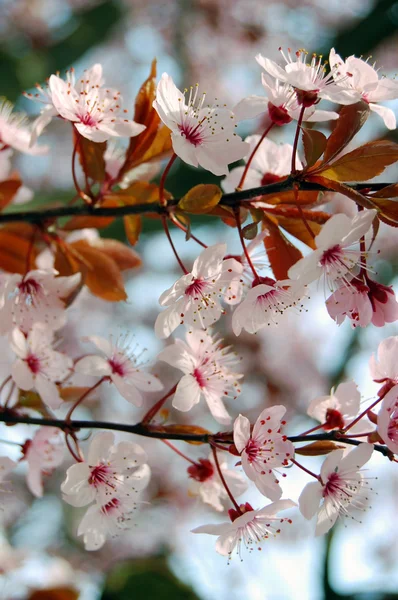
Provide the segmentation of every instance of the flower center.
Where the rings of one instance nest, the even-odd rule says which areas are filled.
[[[261,183],[262,186],[265,185],[269,184],[274,183],[282,179],[281,177],[272,173],[265,173],[262,178]]]
[[[182,136],[186,138],[187,141],[196,147],[196,146],[200,145],[203,141],[203,137],[201,125],[201,122],[193,124],[188,121],[178,125]]]
[[[282,106],[276,106],[269,102],[268,105],[268,110],[269,116],[275,125],[280,126],[290,123],[292,119],[289,115],[287,109]]]
[[[83,115],[78,115],[78,119],[79,119],[81,123],[87,126],[92,127],[96,126],[97,122],[90,113],[86,113]]]
[[[199,368],[195,368],[193,372],[193,376],[194,376],[198,384],[201,388],[204,388],[206,385],[206,378],[204,374]]]
[[[36,280],[32,279],[25,279],[19,283],[18,288],[18,289],[22,295],[23,294],[29,297],[32,301],[33,303],[33,296],[38,293],[41,288],[41,286]]]
[[[40,361],[36,356],[32,355],[28,355],[26,362],[29,368],[33,374],[36,374],[40,372]]]
[[[117,498],[113,498],[111,501],[101,507],[102,512],[106,513],[104,514],[109,514],[118,509],[120,505],[120,500]]]
[[[334,429],[336,428],[341,429],[344,427],[345,423],[344,419],[341,413],[336,409],[327,408],[325,423],[323,426],[323,429],[328,430]]]
[[[93,486],[97,487],[104,484],[108,484],[109,467],[103,464],[99,464],[91,469],[91,473],[88,481],[89,485],[93,485]]]
[[[210,461],[206,459],[199,459],[195,465],[190,466],[187,470],[189,477],[197,481],[202,482],[206,481],[212,477],[214,473],[214,468]]]
[[[259,451],[259,447],[253,439],[250,439],[247,444],[245,448],[245,451],[248,457],[248,459],[250,463],[256,460]]]
[[[116,374],[122,377],[125,375],[125,369],[123,363],[120,362],[115,359],[116,358],[112,358],[108,360],[108,362],[112,369],[112,373]]]
[[[185,295],[193,297],[195,300],[200,295],[202,295],[208,284],[204,281],[199,279],[194,279],[194,280],[190,285],[189,284],[185,290]]]

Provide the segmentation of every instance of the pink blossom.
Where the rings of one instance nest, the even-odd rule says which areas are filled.
[[[86,461],[77,463],[68,468],[66,478],[61,487],[63,494],[63,499],[69,504],[76,507],[84,506],[94,501],[98,501],[101,505],[105,505],[115,497],[122,498],[133,506],[138,492],[143,490],[148,484],[150,477],[150,469],[147,463],[147,455],[140,445],[131,442],[123,441],[115,445],[114,434],[110,432],[102,432],[95,435],[91,442]]]
[[[158,84],[156,98],[153,105],[163,122],[171,131],[171,135],[174,152],[185,162],[195,167],[200,166],[216,175],[228,175],[228,169],[227,165],[240,159],[248,153],[248,146],[235,132],[235,121],[233,113],[225,108],[218,105],[213,106],[205,105],[205,94],[199,95],[198,86],[190,88],[188,100],[185,96],[187,90],[182,93],[175,85],[172,78],[164,72]]]
[[[302,309],[301,299],[305,294],[304,286],[300,287],[296,285],[290,287],[294,282],[288,280],[279,282],[267,277],[260,277],[256,283],[248,292],[245,298],[234,311],[232,319],[232,330],[238,337],[243,329],[252,334],[256,333],[264,327],[279,324],[289,310],[295,308],[299,311]]]
[[[394,453],[398,454],[398,385],[396,385],[390,389],[384,397],[382,403],[377,420],[377,431],[380,436],[389,449]]]
[[[211,246],[202,251],[194,263],[191,272],[183,276],[170,288],[163,293],[158,300],[160,304],[167,307],[165,311],[159,314],[155,323],[155,333],[160,338],[166,338],[181,324],[186,324],[196,328],[205,329],[215,323],[221,317],[222,309],[219,299],[222,295],[225,288],[236,275],[242,273],[242,265],[232,258],[224,260],[226,253],[227,245],[223,243]]]
[[[376,214],[374,209],[361,211],[352,219],[343,214],[334,215],[326,222],[321,231],[315,238],[316,250],[301,259],[289,269],[288,276],[304,285],[323,277],[331,290],[336,281],[347,281],[347,275],[360,263],[361,255],[360,250],[350,250],[351,246],[359,241],[361,237],[365,235],[370,228]]]
[[[42,427],[37,431],[32,439],[27,441],[24,446],[24,459],[28,462],[27,484],[32,494],[38,497],[42,497],[43,491],[42,475],[47,474],[57,467],[63,462],[64,454],[64,448],[61,443],[59,430],[52,427]]]
[[[233,550],[237,548],[237,553],[242,561],[241,555],[242,545],[251,552],[256,544],[258,550],[262,550],[259,544],[272,537],[276,537],[281,531],[281,524],[285,522],[291,523],[291,519],[278,517],[278,512],[297,506],[292,500],[279,500],[259,510],[254,510],[249,503],[241,504],[239,512],[233,509],[229,511],[231,522],[225,522],[216,525],[212,524],[200,526],[191,531],[194,533],[204,533],[218,536],[216,543],[216,551],[220,554],[231,558]]]
[[[195,464],[190,466],[187,470],[189,477],[193,480],[189,490],[191,495],[199,495],[202,501],[220,512],[224,510],[223,501],[227,499],[228,495],[218,473],[212,453],[211,452],[208,459],[199,459]],[[234,498],[238,497],[246,491],[248,486],[247,482],[241,474],[228,468],[226,461],[218,458],[219,464],[225,481]]]
[[[323,427],[326,431],[331,430],[336,428],[341,429],[348,425],[349,421],[356,417],[359,411],[361,396],[357,386],[353,380],[339,384],[335,391],[333,387],[329,396],[322,396],[312,400],[307,410],[308,415],[321,423]]]
[[[51,270],[33,270],[24,275],[12,274],[6,276],[0,293],[0,334],[4,334],[17,327],[26,334],[36,322],[44,323],[50,330],[56,330],[63,326],[66,320],[64,299],[76,288],[81,279],[80,273],[67,277],[56,277],[57,271]]]
[[[31,144],[31,132],[28,126],[27,119],[23,113],[13,113],[13,105],[7,101],[4,100],[0,102],[0,151],[6,150],[9,147],[16,149],[17,151],[33,155],[39,155],[47,153],[49,147],[45,146],[39,146],[35,144]]]
[[[194,330],[187,333],[185,342],[177,339],[174,344],[167,346],[157,357],[168,364],[181,370],[184,374],[178,384],[172,403],[175,408],[185,412],[191,410],[193,406],[200,402],[201,397],[205,399],[212,415],[219,423],[226,425],[232,421],[222,401],[231,398],[235,399],[240,392],[239,381],[243,376],[233,370],[239,360],[229,347],[223,348],[221,339],[201,330]]]
[[[389,386],[398,384],[398,336],[391,336],[380,342],[377,353],[377,357],[372,354],[369,364],[371,375],[374,380],[379,383],[385,383],[391,385]]]
[[[73,361],[66,355],[52,349],[53,337],[53,332],[41,323],[35,323],[27,336],[19,329],[15,327],[10,336],[10,345],[17,358],[12,367],[12,377],[19,389],[26,390],[36,389],[44,403],[52,409],[57,409],[63,403],[56,382],[61,382],[70,374],[73,367]]]
[[[48,84],[48,89],[44,90],[39,87],[43,100],[28,94],[30,98],[44,103],[44,108],[41,115],[37,118],[33,126],[34,132],[32,140],[34,141],[54,116],[58,115],[64,119],[72,122],[81,135],[95,142],[103,142],[112,137],[135,137],[144,130],[145,126],[125,118],[125,111],[121,109],[122,99],[118,91],[103,87],[102,68],[101,64],[97,64],[85,71],[81,79],[76,82],[73,70],[69,71],[66,82],[57,75],[51,75]]]
[[[322,465],[320,476],[320,480],[308,483],[303,490],[299,498],[299,508],[304,517],[309,520],[317,513],[316,535],[323,535],[334,525],[339,515],[348,516],[350,507],[363,510],[366,505],[366,490],[367,482],[359,471],[364,464],[369,461],[373,452],[373,444],[362,443],[344,456],[344,449],[336,450],[330,453]]]
[[[286,411],[285,407],[280,405],[267,408],[261,412],[251,433],[250,421],[244,415],[239,415],[234,424],[234,443],[241,456],[242,466],[245,473],[255,484],[261,493],[274,501],[279,500],[282,494],[282,490],[273,470],[288,465],[288,461],[294,458],[294,446],[281,431],[285,421],[281,421]]]
[[[394,112],[390,109],[386,107],[377,105],[381,101],[398,99],[398,82],[385,77],[379,78],[377,71],[368,62],[356,57],[353,55],[349,57],[345,61],[337,54],[333,48],[330,52],[329,59],[333,75],[338,86],[349,91],[355,95],[356,101],[363,100],[368,103],[370,110],[379,115],[383,120],[387,128],[392,130],[396,128],[396,120]]]
[[[89,336],[85,339],[92,343],[101,351],[104,356],[92,355],[85,356],[78,361],[75,367],[76,371],[83,374],[101,377],[110,379],[124,398],[136,406],[142,406],[143,402],[141,391],[151,391],[155,392],[163,389],[163,386],[157,377],[141,369],[138,363],[139,359],[130,348],[130,340],[126,337],[120,339],[115,343],[98,336]]]
[[[347,316],[351,322],[351,327],[365,327],[371,323],[377,327],[382,327],[387,323],[395,322],[398,318],[398,304],[392,287],[383,285],[372,280],[366,276],[366,283],[355,278],[348,283],[343,282],[337,290],[327,299],[326,304],[329,315],[335,320],[338,325],[342,324]]]

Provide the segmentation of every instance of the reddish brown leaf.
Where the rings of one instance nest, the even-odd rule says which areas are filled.
[[[113,259],[116,263],[121,271],[139,267],[142,263],[141,259],[138,253],[124,244],[116,240],[101,238],[90,243],[92,247],[96,248],[106,255]]]
[[[4,181],[0,182],[0,210],[4,209],[12,200],[22,184],[19,179],[9,179]]]
[[[211,432],[199,426],[194,425],[176,424],[169,424],[171,425],[159,426],[150,426],[150,429],[158,431],[166,432],[171,434],[186,435],[201,435],[210,434]],[[186,442],[195,445],[200,445],[204,442],[190,441]]]
[[[36,229],[35,225],[25,222],[11,222],[2,226],[1,231],[5,231],[9,233],[13,234],[21,238],[28,239],[30,240]]]
[[[387,186],[386,186],[372,194],[371,198],[393,198],[398,197],[398,184],[392,184]]]
[[[326,136],[322,133],[316,130],[308,129],[302,129],[302,137],[304,149],[305,158],[307,167],[312,167],[325,151],[327,140]]]
[[[316,221],[314,215],[309,211],[303,211],[307,223],[314,235],[313,237],[309,232],[303,220],[300,216],[294,217],[278,216],[278,223],[284,230],[298,239],[313,249],[315,248],[314,236],[318,235],[322,227],[321,223]],[[327,218],[322,222],[324,223],[330,215],[327,215]],[[314,216],[314,219],[310,218]]]
[[[31,240],[7,231],[5,227],[0,230],[0,268],[8,272],[24,274],[27,268],[31,268],[34,264],[38,252],[36,248],[31,248]],[[27,258],[29,252],[30,254],[30,264],[27,266]]]
[[[79,157],[79,161],[86,176],[97,182],[102,182],[105,178],[105,162],[104,155],[107,146],[107,142],[97,143],[90,140],[77,133],[74,128],[74,141],[77,145],[76,147]]]
[[[349,143],[364,124],[369,116],[370,110],[368,104],[361,100],[360,102],[342,107],[339,113],[339,117],[332,133],[328,138],[326,148],[324,154],[324,164],[328,163],[342,151]]]
[[[398,161],[398,145],[388,140],[380,140],[368,143],[341,157],[324,169],[318,169],[317,173],[328,179],[341,182],[354,181],[360,182],[369,180],[382,173],[386,167]]]
[[[313,456],[324,455],[329,453],[337,449],[345,448],[344,446],[336,444],[332,441],[326,440],[319,440],[299,448],[295,448],[296,454],[307,456]]]
[[[344,195],[353,200],[360,206],[364,208],[372,209],[372,208],[376,209],[377,207],[376,203],[372,200],[364,196],[357,191],[337,181],[328,179],[322,176],[315,175],[311,175],[306,177],[306,181],[319,184],[332,191],[338,192]]]
[[[267,230],[268,234],[264,239],[264,243],[273,273],[277,280],[283,280],[287,278],[287,273],[290,267],[298,261],[302,256],[301,252],[286,238],[275,223],[266,215],[265,216],[263,222],[263,229]]]
[[[322,199],[322,192],[314,191],[298,191],[298,200],[296,200],[293,190],[289,190],[291,191],[281,192],[277,194],[268,196],[263,196],[262,199],[265,202],[272,205],[287,204],[297,205],[297,204],[309,206],[319,204]]]
[[[126,236],[130,244],[134,246],[138,242],[140,234],[142,230],[142,218],[138,215],[130,215],[123,217]]]
[[[88,228],[92,228],[99,229],[104,228],[110,225],[115,219],[115,217],[99,217],[90,215],[88,216],[74,216],[61,228],[65,231],[71,231]],[[120,205],[117,200],[110,195],[106,196],[101,204],[101,207],[116,207]]]
[[[60,397],[66,402],[73,402],[77,401],[77,400],[91,389],[90,387],[76,386],[70,386],[68,387],[60,387],[59,389]]]
[[[32,591],[27,600],[78,600],[80,593],[73,588],[69,587],[61,587],[57,588],[53,588],[49,588],[40,590]]]
[[[222,196],[222,191],[216,184],[199,184],[189,190],[178,203],[178,208],[183,211],[193,214],[205,214],[210,212],[219,203]]]
[[[398,201],[391,200],[379,198],[372,198],[373,203],[378,210],[378,216],[380,220],[391,226],[398,227]]]

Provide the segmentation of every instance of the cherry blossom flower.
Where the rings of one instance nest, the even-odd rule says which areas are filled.
[[[44,90],[38,86],[43,99],[28,94],[29,98],[43,102],[45,105],[41,115],[37,118],[33,126],[34,130],[33,142],[54,116],[58,115],[64,119],[73,122],[77,130],[81,135],[95,142],[103,142],[113,137],[133,137],[138,135],[144,130],[145,126],[125,118],[126,111],[121,110],[122,99],[119,92],[103,87],[102,68],[101,64],[96,64],[84,72],[81,79],[76,82],[73,70],[69,71],[66,81],[56,75],[51,75],[48,84],[48,89]]]
[[[377,432],[387,446],[393,453],[398,454],[398,385],[396,385],[390,389],[384,397],[382,403],[377,420]]]
[[[122,190],[128,188],[131,183],[135,181],[151,181],[160,172],[162,161],[152,161],[143,163],[126,172],[118,183],[119,186]],[[114,140],[110,140],[104,155],[106,174],[113,180],[118,178],[120,170],[124,163],[125,159],[125,150],[115,144]]]
[[[56,277],[57,271],[50,269],[48,270],[33,270],[24,275],[16,274],[8,275],[4,280],[0,295],[0,334],[4,334],[17,327],[26,333],[31,329],[34,323],[39,322],[46,324],[51,330],[56,330],[63,326],[66,320],[65,305],[62,299],[67,297],[77,286],[82,278],[79,272],[69,277]]]
[[[100,549],[106,541],[107,537],[116,537],[122,532],[132,527],[133,523],[130,516],[134,509],[129,501],[124,498],[115,497],[110,498],[105,504],[100,504],[98,501],[89,507],[79,525],[77,534],[83,536],[86,551],[94,551]]]
[[[241,303],[234,311],[232,319],[232,328],[235,335],[239,336],[243,328],[249,333],[254,334],[266,326],[277,325],[289,309],[295,308],[300,311],[302,308],[301,300],[305,293],[304,286],[300,287],[296,285],[292,286],[295,282],[287,280],[278,282],[268,277],[262,277],[257,280],[262,283],[256,283],[248,292],[245,299]]]
[[[355,278],[347,284],[344,281],[340,286],[326,301],[326,306],[329,314],[336,322],[339,325],[343,323],[346,317],[351,321],[351,327],[365,327],[371,323],[377,327],[382,327],[387,323],[395,322],[398,318],[398,304],[392,287],[383,285],[372,280],[367,277],[365,281]]]
[[[39,146],[35,144],[31,144],[31,132],[27,125],[28,123],[24,113],[13,113],[13,105],[7,101],[3,100],[0,104],[0,151],[6,150],[10,147],[16,149],[17,151],[33,155],[39,155],[47,153],[48,146]]]
[[[10,336],[10,345],[17,358],[12,367],[12,377],[19,389],[28,390],[35,388],[45,404],[53,409],[58,409],[62,401],[56,382],[61,382],[70,374],[73,367],[73,361],[66,355],[52,349],[53,337],[53,332],[46,326],[40,323],[35,323],[27,336],[19,329],[15,327]]]
[[[378,345],[377,356],[372,355],[369,364],[371,375],[374,381],[378,383],[384,383],[393,386],[398,384],[398,336],[392,336],[385,339]]]
[[[246,254],[242,252],[242,255],[232,255],[227,258],[232,258],[240,264],[242,269],[228,284],[224,292],[223,301],[230,305],[235,305],[241,302],[243,296],[253,283],[254,277],[252,269],[247,260]],[[270,266],[265,254],[263,242],[268,233],[267,231],[262,231],[247,245],[246,249],[251,261],[257,272],[261,272],[265,268]],[[229,264],[228,259],[224,261],[226,274],[228,275]]]
[[[43,427],[38,429],[33,438],[25,442],[23,450],[24,458],[28,463],[27,484],[33,495],[37,497],[42,497],[43,491],[42,474],[48,474],[62,463],[64,458],[64,448],[61,443],[59,430],[52,427]]]
[[[193,533],[204,533],[218,536],[216,543],[216,551],[222,555],[231,557],[232,553],[235,548],[241,560],[242,543],[247,550],[252,551],[257,544],[257,550],[261,550],[259,544],[271,537],[276,537],[281,531],[281,524],[285,522],[292,523],[291,519],[278,517],[278,512],[297,506],[292,500],[279,500],[261,509],[254,510],[249,503],[240,504],[240,512],[231,508],[229,512],[231,522],[226,522],[214,525],[214,524],[203,525],[192,530]]]
[[[281,420],[287,410],[284,406],[278,405],[263,410],[256,421],[252,433],[249,419],[240,414],[234,424],[234,443],[241,456],[242,467],[245,473],[255,484],[261,493],[274,501],[279,500],[282,494],[282,490],[273,470],[283,466],[287,466],[289,460],[294,458],[294,446],[281,432],[282,427],[286,422]]]
[[[381,101],[398,99],[398,82],[385,77],[379,78],[377,71],[368,62],[356,57],[353,55],[349,57],[344,61],[332,48],[330,52],[329,61],[335,80],[338,86],[346,89],[355,95],[356,101],[363,100],[368,103],[370,110],[379,115],[383,120],[387,128],[392,130],[396,128],[396,118],[394,112],[389,108],[377,104]]]
[[[343,214],[334,215],[326,222],[321,231],[315,238],[316,250],[301,259],[288,270],[289,279],[297,280],[304,285],[324,276],[329,287],[333,290],[333,284],[338,280],[347,280],[347,275],[360,263],[361,253],[357,250],[350,250],[351,246],[359,241],[368,231],[377,212],[373,209],[361,211],[352,219]]]
[[[252,160],[243,185],[243,189],[249,189],[269,184],[278,181],[289,174],[291,169],[291,160],[293,147],[289,144],[277,144],[266,138],[261,143]],[[244,170],[243,166],[232,169],[227,176],[221,183],[223,190],[228,193],[234,191],[238,185]],[[244,140],[251,146],[248,154],[244,157],[245,163],[253,152],[260,139],[261,135],[251,135]],[[302,165],[297,157],[296,162],[297,169],[301,169]]]
[[[17,465],[17,463],[8,457],[4,456],[0,456],[0,485],[5,482],[5,478],[7,477],[9,473],[15,469]],[[0,574],[1,572],[1,566],[0,568]]]
[[[316,535],[323,535],[333,526],[340,515],[347,516],[350,508],[363,510],[366,505],[366,491],[367,482],[359,471],[364,464],[369,461],[373,452],[373,444],[362,443],[344,456],[345,450],[341,449],[331,452],[322,465],[320,476],[320,480],[308,483],[303,490],[299,498],[299,508],[304,517],[309,520],[317,513]]]
[[[338,385],[336,389],[332,388],[330,396],[323,396],[313,399],[307,410],[308,415],[321,423],[324,430],[328,431],[336,428],[341,429],[348,425],[350,420],[357,416],[360,407],[361,396],[355,381],[348,381]]]
[[[98,500],[100,506],[105,505],[116,497],[134,505],[138,493],[148,485],[150,477],[150,469],[147,463],[147,455],[140,445],[131,442],[123,441],[115,445],[113,432],[102,432],[95,435],[91,442],[86,461],[77,463],[68,468],[66,478],[61,487],[64,500],[73,506],[78,507],[84,506]]]
[[[224,243],[211,246],[202,251],[195,261],[191,272],[183,276],[171,287],[162,294],[159,299],[160,304],[167,307],[165,311],[159,314],[155,323],[155,333],[160,338],[167,338],[179,325],[184,323],[195,328],[205,329],[215,323],[221,317],[222,309],[219,299],[226,285],[238,274],[242,273],[242,265],[232,258],[224,260],[227,247]]]
[[[240,392],[238,380],[244,376],[232,370],[239,359],[230,351],[230,347],[223,348],[221,340],[202,330],[193,330],[186,334],[186,341],[176,340],[174,344],[167,346],[157,357],[168,364],[181,370],[184,374],[177,386],[172,405],[179,410],[186,412],[199,402],[203,396],[213,417],[220,423],[226,425],[232,422],[222,400],[231,397],[235,399]]]
[[[280,51],[287,65],[283,68],[270,59],[259,55],[255,58],[268,74],[281,82],[291,85],[296,91],[298,103],[306,108],[312,106],[321,99],[325,99],[340,104],[351,104],[356,102],[356,95],[350,90],[345,89],[337,85],[337,82],[344,82],[349,76],[348,72],[344,77],[337,77],[337,68],[332,68],[329,74],[322,63],[322,57],[313,54],[309,63],[307,63],[307,59],[308,53],[304,50],[300,50],[295,53],[295,58],[292,57],[290,49],[286,55],[281,48]]]
[[[254,118],[261,114],[265,113],[272,123],[278,126],[282,126],[294,120],[298,120],[300,115],[301,109],[298,99],[296,90],[289,84],[272,78],[267,73],[262,73],[262,84],[266,92],[266,96],[262,96],[252,95],[241,100],[233,109],[235,116],[238,121]],[[335,112],[315,109],[315,104],[305,108],[303,119],[304,122],[319,122],[338,119],[339,115]],[[262,66],[263,57],[259,54],[256,58],[257,62]]]
[[[174,152],[185,162],[195,167],[200,166],[216,175],[228,175],[228,169],[227,165],[242,158],[248,153],[248,146],[235,132],[235,121],[233,113],[224,107],[205,105],[205,94],[199,95],[198,86],[190,88],[188,100],[185,96],[187,90],[182,93],[175,85],[172,78],[164,72],[158,84],[156,98],[153,105],[163,122],[172,132],[171,136]]]
[[[199,495],[203,502],[210,505],[217,511],[222,512],[224,508],[222,501],[227,499],[228,495],[217,471],[212,453],[211,452],[208,459],[199,459],[195,465],[191,465],[187,470],[189,477],[194,480],[191,485],[189,491],[193,495]],[[228,468],[226,461],[219,458],[219,463],[223,476],[230,491],[235,498],[240,496],[247,490],[248,486],[247,482],[241,474]]]
[[[101,351],[104,356],[92,355],[88,355],[82,358],[77,362],[75,367],[76,371],[83,374],[107,378],[115,385],[118,391],[126,400],[139,407],[143,405],[143,399],[140,391],[151,391],[155,392],[163,389],[163,386],[157,377],[141,369],[139,363],[139,356],[135,356],[134,352],[131,348],[130,339],[126,336],[122,337],[115,343],[98,336],[87,336],[86,340],[92,343]]]
[[[9,147],[9,149],[0,150],[0,182],[3,182],[13,178],[11,159],[13,155],[13,151]],[[12,204],[21,204],[29,201],[33,198],[33,193],[30,189],[25,186],[21,185],[12,199]]]

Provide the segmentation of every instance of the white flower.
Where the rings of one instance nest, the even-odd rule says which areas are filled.
[[[0,459],[0,484],[4,483],[6,478],[10,472],[16,468],[17,464],[17,463],[9,458],[10,457],[1,456]],[[0,574],[1,572],[1,567],[0,569]]]
[[[173,344],[168,346],[159,354],[158,359],[183,371],[184,375],[179,382],[173,400],[172,405],[180,411],[188,411],[204,397],[212,415],[219,423],[226,425],[232,421],[222,401],[231,397],[235,399],[240,392],[238,381],[244,376],[232,370],[238,361],[236,355],[231,352],[229,347],[223,348],[220,339],[202,330],[194,330],[186,334],[186,342],[178,340]]]
[[[129,340],[126,336],[120,339],[115,343],[98,336],[87,336],[86,340],[91,342],[102,352],[104,356],[92,355],[88,355],[84,357],[77,362],[75,367],[76,371],[88,375],[96,376],[104,378],[109,378],[114,384],[121,395],[127,400],[138,407],[143,405],[143,401],[140,391],[151,391],[155,392],[163,389],[163,386],[157,377],[140,369],[138,362],[138,357],[134,356],[134,351],[129,348],[130,344]]]
[[[19,329],[15,327],[10,336],[10,347],[18,357],[12,366],[12,377],[18,388],[28,390],[35,388],[45,404],[53,409],[58,409],[62,402],[56,382],[62,382],[70,373],[73,367],[73,361],[66,355],[52,349],[53,337],[53,332],[41,323],[35,323],[27,336]]]
[[[45,154],[48,150],[48,146],[38,146],[35,144],[31,144],[31,132],[27,125],[27,120],[24,114],[18,113],[13,113],[13,105],[7,101],[3,100],[0,104],[0,151],[7,149],[9,147],[13,148],[20,152],[34,155]]]
[[[79,525],[77,535],[83,535],[84,544],[87,551],[95,551],[102,547],[106,541],[107,537],[115,537],[133,525],[129,514],[135,509],[125,498],[113,497],[103,504],[97,502],[89,507]]]
[[[396,118],[394,112],[389,108],[376,104],[381,101],[398,99],[398,82],[385,77],[379,78],[377,71],[366,61],[357,58],[353,55],[349,57],[345,61],[332,49],[329,56],[329,60],[337,85],[348,90],[355,95],[357,102],[361,99],[368,103],[370,110],[379,115],[383,120],[387,128],[392,130],[396,128]]]
[[[315,238],[317,249],[301,259],[289,269],[288,276],[304,285],[324,276],[330,288],[333,289],[333,284],[338,280],[346,280],[346,276],[360,263],[361,257],[359,250],[349,250],[351,246],[359,241],[368,231],[377,212],[373,209],[361,211],[352,219],[343,214],[334,215],[326,222],[321,231]]]
[[[303,490],[299,498],[299,508],[304,517],[309,520],[317,513],[316,535],[323,535],[334,525],[339,515],[347,516],[349,507],[363,509],[366,501],[365,493],[366,481],[358,470],[370,459],[373,452],[373,444],[363,443],[344,456],[345,449],[337,450],[330,453],[322,465],[320,476],[320,481],[309,482]]]
[[[256,117],[263,113],[267,113],[270,120],[276,125],[281,126],[290,122],[294,119],[298,121],[301,110],[296,91],[290,84],[272,78],[267,73],[262,73],[262,84],[266,92],[266,96],[259,96],[253,95],[243,99],[233,109],[236,119],[239,121]],[[303,122],[319,122],[338,119],[339,115],[335,111],[315,110],[315,104],[305,108]],[[263,57],[259,54],[256,58],[257,62],[262,66]]]
[[[170,288],[159,297],[159,304],[169,307],[158,315],[155,324],[155,333],[160,338],[166,338],[181,324],[185,323],[195,328],[205,329],[215,323],[221,317],[222,309],[219,299],[225,287],[235,275],[242,273],[242,266],[234,259],[223,260],[226,253],[226,244],[221,243],[205,248],[195,261],[191,272],[183,276]]]
[[[55,74],[50,77],[47,90],[43,90],[39,87],[44,99],[45,106],[41,114],[34,123],[34,133],[33,142],[55,115],[59,115],[64,119],[72,122],[81,135],[95,142],[103,142],[114,136],[121,137],[133,137],[141,133],[147,127],[126,118],[121,106],[122,100],[119,92],[103,87],[102,68],[101,64],[96,64],[84,72],[81,79],[76,82],[73,70],[68,73],[66,82]],[[28,94],[31,99],[43,101]]]
[[[33,270],[24,275],[14,274],[6,276],[0,295],[0,334],[5,334],[18,326],[25,334],[31,329],[34,323],[38,322],[46,324],[51,330],[56,330],[63,326],[66,320],[65,305],[62,299],[67,297],[79,284],[81,277],[80,273],[67,277],[55,277],[57,272],[53,270]]]
[[[251,433],[250,421],[246,417],[239,415],[234,424],[234,443],[241,456],[242,467],[245,473],[255,484],[261,493],[274,501],[279,500],[282,494],[282,490],[273,470],[283,466],[287,466],[289,460],[294,458],[294,446],[280,431],[286,422],[281,420],[287,409],[281,405],[267,408],[261,412]]]
[[[325,430],[331,430],[336,428],[341,429],[348,425],[350,419],[355,418],[359,411],[361,396],[357,386],[354,381],[350,381],[339,384],[335,391],[333,387],[330,395],[316,398],[310,404],[307,410],[307,414],[311,417],[320,422]]]
[[[382,403],[377,419],[377,431],[384,442],[393,453],[398,454],[398,385],[396,385],[390,389],[384,397]]]
[[[190,494],[199,495],[204,503],[211,505],[214,509],[220,512],[224,510],[222,501],[228,499],[228,495],[217,470],[212,453],[211,452],[208,459],[200,459],[194,464],[187,468],[188,476],[194,480],[191,485],[189,490]],[[234,498],[238,497],[246,491],[248,486],[247,482],[240,473],[229,469],[225,460],[218,458],[219,465],[227,485]]]
[[[163,74],[158,84],[156,98],[153,105],[163,122],[172,132],[171,136],[174,152],[185,162],[195,167],[201,166],[216,175],[226,175],[228,171],[227,165],[242,158],[248,151],[248,147],[235,132],[235,121],[233,113],[225,108],[217,106],[211,107],[205,105],[205,94],[198,97],[198,86],[191,88],[188,100],[184,97],[187,90],[183,93],[176,87],[172,79],[167,73]]]
[[[114,444],[114,434],[110,432],[102,432],[95,435],[91,442],[86,461],[77,463],[68,468],[66,480],[61,485],[64,500],[73,506],[78,507],[84,506],[98,500],[99,505],[105,505],[115,497],[134,505],[137,494],[147,486],[150,478],[150,469],[147,463],[147,456],[142,447],[137,444],[125,441]]]
[[[64,448],[61,443],[59,430],[52,427],[41,427],[35,434],[33,438],[25,443],[23,448],[24,458],[28,462],[27,484],[32,494],[38,497],[42,497],[43,491],[42,474],[47,474],[57,467],[63,462],[64,454]]]
[[[232,522],[226,522],[215,525],[210,524],[198,527],[191,532],[196,533],[204,533],[218,536],[216,543],[216,551],[222,555],[231,557],[233,550],[237,547],[237,553],[241,559],[242,542],[247,550],[252,551],[255,545],[259,544],[271,537],[274,537],[281,532],[281,524],[284,522],[292,523],[290,519],[278,517],[276,513],[297,506],[292,500],[280,500],[258,510],[254,510],[249,503],[240,504],[240,515],[237,510],[231,509],[229,513]],[[257,546],[257,550],[261,550],[261,546]]]
[[[298,286],[290,287],[294,282],[286,280],[277,282],[270,278],[266,277],[262,277],[258,279],[265,283],[258,283],[249,290],[244,300],[235,310],[232,317],[232,328],[235,335],[239,336],[243,328],[249,333],[254,334],[266,326],[274,325],[278,325],[281,319],[289,309],[296,308],[300,311],[302,307],[300,301],[304,294],[304,287]]]
[[[320,99],[324,99],[341,104],[351,104],[356,102],[356,95],[350,90],[345,89],[337,85],[334,78],[336,75],[336,68],[332,68],[328,74],[322,62],[322,57],[313,54],[310,62],[306,63],[308,54],[305,50],[298,50],[293,58],[289,50],[287,56],[281,48],[281,53],[286,63],[285,67],[283,68],[273,61],[259,54],[256,58],[259,63],[269,75],[292,86],[296,91],[298,102],[303,106],[308,107],[318,102]],[[337,79],[338,81],[345,80],[345,77]]]
[[[124,174],[118,184],[121,189],[126,189],[133,181],[151,181],[160,172],[162,161],[152,161],[143,163],[133,168]],[[104,156],[106,173],[114,180],[118,177],[120,170],[124,163],[125,157],[125,150],[119,147],[118,148],[112,139],[108,144]]]
[[[286,176],[290,173],[293,147],[289,144],[278,144],[266,138],[261,143],[256,152],[252,160],[244,182],[243,189],[249,189],[273,183]],[[235,191],[239,183],[245,167],[233,168],[221,183],[223,190],[227,193]],[[260,140],[261,135],[251,135],[244,140],[249,144],[250,149],[244,160],[246,163]],[[296,162],[297,169],[301,169],[302,165],[297,157]]]
[[[371,375],[374,380],[379,383],[398,384],[398,336],[391,336],[380,342],[377,352],[377,360],[375,355],[372,355],[369,364]]]

